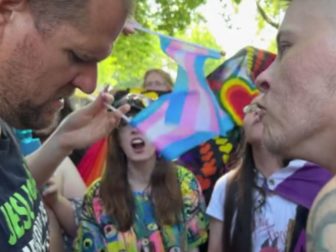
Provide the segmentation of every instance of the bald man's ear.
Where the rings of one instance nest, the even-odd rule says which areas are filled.
[[[3,33],[5,25],[8,23],[13,13],[22,11],[26,9],[28,5],[28,0],[0,0],[0,42],[2,39]]]
[[[27,7],[27,0],[0,0],[0,25],[2,25],[6,22],[7,22],[13,12],[18,11],[20,11]]]
[[[0,9],[14,10],[18,11],[23,8],[26,7],[28,0],[0,0]]]

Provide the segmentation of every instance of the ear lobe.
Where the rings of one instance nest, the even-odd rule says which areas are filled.
[[[0,0],[0,10],[1,12],[6,11],[19,11],[23,9],[27,6],[28,2],[27,0]]]
[[[27,7],[28,3],[27,0],[0,0],[0,25],[4,23],[10,16],[13,12],[18,12],[23,10]]]
[[[9,22],[11,15],[15,12],[19,12],[25,10],[28,6],[28,0],[0,0],[0,39],[1,39],[4,28],[4,25]]]

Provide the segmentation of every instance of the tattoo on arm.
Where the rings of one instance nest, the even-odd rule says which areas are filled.
[[[307,248],[309,252],[329,252],[336,251],[336,240],[335,236],[336,230],[336,188],[321,197],[316,203],[312,210],[311,209],[309,224],[307,230]]]

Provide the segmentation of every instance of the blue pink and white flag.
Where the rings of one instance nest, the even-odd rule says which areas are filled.
[[[175,159],[190,149],[202,143],[219,135],[225,135],[233,127],[233,123],[229,116],[223,112],[218,103],[206,80],[203,68],[206,59],[211,58],[218,58],[221,56],[219,52],[159,34],[162,49],[165,53],[176,61],[178,65],[178,72],[176,82],[174,86],[173,92],[162,96],[148,107],[143,110],[132,119],[131,124],[136,127],[147,136],[152,143],[154,143],[163,156],[170,160]]]
[[[269,66],[275,57],[272,53],[256,48],[249,46],[240,50],[232,57],[227,59],[210,74],[207,77],[208,84],[215,95],[221,107],[231,118],[235,125],[235,129],[230,131],[230,134],[214,138],[190,150],[179,157],[179,163],[193,171],[201,185],[206,201],[210,200],[212,190],[217,179],[229,169],[228,163],[231,160],[232,154],[236,148],[240,138],[240,129],[243,119],[243,108],[250,103],[253,98],[258,94],[254,81],[257,75]]]

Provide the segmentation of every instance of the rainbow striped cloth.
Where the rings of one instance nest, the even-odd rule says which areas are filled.
[[[219,52],[159,34],[162,49],[165,53],[176,61],[178,65],[178,72],[176,82],[172,92],[161,97],[139,113],[131,120],[131,124],[139,129],[156,147],[165,158],[171,160],[178,158],[181,154],[202,143],[219,135],[224,135],[233,128],[233,123],[231,119],[220,107],[215,96],[208,85],[203,69],[205,60],[209,58],[217,58],[222,57]]]

